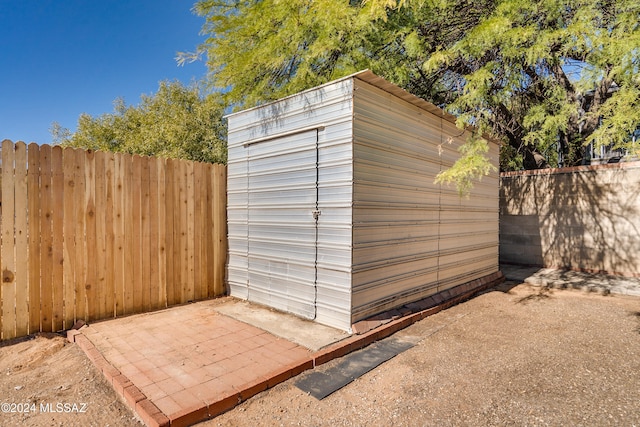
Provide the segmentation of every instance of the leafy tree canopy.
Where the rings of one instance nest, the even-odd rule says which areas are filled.
[[[205,54],[212,82],[236,108],[251,106],[296,92],[366,68],[457,115],[460,125],[473,124],[481,134],[490,133],[504,141],[501,164],[503,169],[537,167],[541,152],[552,165],[559,163],[558,152],[562,154],[566,165],[580,164],[586,143],[609,144],[634,150],[629,135],[640,125],[640,3],[636,0],[326,0],[199,0],[193,10],[207,19],[202,32],[209,37],[197,52],[180,54],[179,61],[193,60]],[[462,155],[466,158],[440,178],[462,183],[489,170],[480,158],[484,149],[474,140]]]
[[[160,83],[158,92],[152,95],[143,95],[139,106],[127,106],[121,98],[114,102],[114,112],[95,117],[85,114],[80,115],[76,132],[72,134],[55,123],[52,130],[54,142],[65,146],[89,149],[192,160],[215,163],[226,163],[226,128],[223,121],[224,105],[221,97],[217,94],[202,95],[200,89],[194,85],[188,87],[179,82],[165,82]]]

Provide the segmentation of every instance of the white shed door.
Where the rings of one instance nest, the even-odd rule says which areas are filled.
[[[317,237],[317,178],[317,130],[248,145],[248,300],[263,304],[307,318],[315,318]]]

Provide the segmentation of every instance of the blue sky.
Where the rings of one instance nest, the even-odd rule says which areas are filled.
[[[127,104],[138,105],[141,94],[151,94],[157,91],[159,81],[177,79],[185,83],[203,78],[207,71],[202,61],[178,67],[174,58],[178,51],[191,51],[205,39],[198,34],[205,20],[190,13],[194,0],[0,0],[0,139],[22,140],[26,142],[51,143],[49,128],[54,120],[74,132],[80,114],[84,112],[93,116],[113,112],[113,100],[122,96]]]

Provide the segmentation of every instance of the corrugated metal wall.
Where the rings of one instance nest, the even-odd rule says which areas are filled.
[[[440,170],[450,167],[459,156],[457,149],[467,138],[468,132],[463,133],[451,123],[384,90],[391,83],[378,82],[379,88],[356,78],[354,135],[353,302],[353,322],[385,310],[498,271],[498,176],[496,172],[477,185],[468,199],[461,198],[455,189],[434,184],[435,177]],[[497,164],[498,146],[491,143],[491,155]]]
[[[352,80],[344,80],[295,95],[268,105],[229,115],[228,205],[229,243],[228,281],[231,295],[257,302],[340,328],[350,325],[351,290],[352,108]]]
[[[454,188],[444,188],[434,184],[435,175],[458,159],[457,149],[468,137],[451,123],[452,117],[367,71],[269,104],[229,115],[228,208],[229,246],[228,281],[231,295],[261,303],[343,329],[349,329],[352,323],[376,313],[498,271],[498,176],[495,172],[476,186],[469,199],[460,198]],[[492,143],[490,154],[497,165],[498,147]]]

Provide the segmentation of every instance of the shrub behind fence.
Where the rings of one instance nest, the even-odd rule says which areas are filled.
[[[226,167],[221,165],[89,151],[53,146],[17,143],[2,141],[1,201],[0,226],[1,233],[0,339],[8,339],[39,331],[56,331],[69,328],[78,318],[88,321],[147,311],[224,294],[224,269],[226,258]]]

